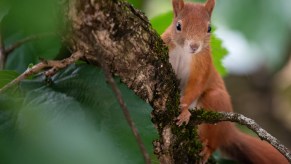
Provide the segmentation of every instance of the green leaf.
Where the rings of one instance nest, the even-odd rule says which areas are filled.
[[[150,20],[151,23],[153,28],[161,35],[171,23],[173,18],[173,12],[171,11],[168,12],[155,17]]]
[[[21,32],[25,34],[33,34],[45,32],[54,32],[59,30],[59,24],[62,19],[61,15],[60,10],[61,5],[59,4],[58,0],[44,0],[40,1],[36,0],[25,0],[27,1],[12,0],[10,3],[10,10],[6,18],[3,22],[3,28],[5,36],[13,34],[17,32]]]
[[[10,9],[10,5],[8,1],[6,0],[1,0],[0,3],[0,23],[4,17],[8,14]]]
[[[14,71],[10,71],[4,70],[6,71],[0,71],[0,88],[4,87],[4,86],[19,76],[20,74]]]
[[[21,83],[20,87],[24,93],[24,100],[16,118],[17,125],[14,129],[21,135],[21,149],[13,156],[18,162],[25,163],[43,163],[47,164],[60,163],[66,164],[93,163],[120,163],[128,164],[143,163],[143,159],[133,135],[125,119],[115,96],[112,92],[110,87],[106,84],[105,79],[101,70],[95,67],[84,64],[79,64],[71,66],[55,75],[50,82],[44,81],[44,77],[40,76],[32,80],[26,80]],[[121,91],[135,124],[136,125],[148,151],[154,158],[152,145],[152,141],[157,138],[157,133],[151,122],[151,107],[137,96],[116,78],[116,83]],[[0,151],[6,148],[0,147]],[[1,117],[1,108],[0,110],[0,119]]]
[[[2,26],[1,28],[6,48],[22,39],[33,36],[37,36],[42,34],[53,33],[60,33],[64,32],[62,25],[61,5],[58,2],[58,0],[31,0],[21,1],[15,0],[10,2],[10,8],[9,12],[2,21]],[[61,40],[60,36],[45,36],[38,39],[30,41],[25,43],[14,51],[8,57],[5,69],[15,70],[19,72],[23,72],[27,68],[28,64],[33,63],[38,63],[38,58],[50,59],[54,59],[58,55],[61,45]]]
[[[223,76],[227,74],[227,70],[225,68],[222,63],[222,59],[227,55],[228,51],[224,48],[222,44],[222,40],[220,39],[214,34],[215,29],[213,26],[213,31],[211,37],[211,44],[212,54],[213,60],[215,67],[220,74],[221,75]]]
[[[128,2],[134,6],[136,8],[141,9],[143,4],[143,0],[127,0],[127,2]]]
[[[5,69],[12,70],[14,70],[20,73],[25,71],[30,63],[37,63],[38,59],[36,53],[36,49],[31,42],[28,42],[16,49],[11,53],[9,55],[6,62]],[[15,34],[10,37],[8,37],[5,41],[5,45],[9,45],[21,39],[23,35],[17,34]]]

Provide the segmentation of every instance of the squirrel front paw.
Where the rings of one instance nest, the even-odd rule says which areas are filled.
[[[176,118],[177,122],[176,124],[179,126],[180,126],[184,123],[187,125],[190,119],[191,113],[187,110],[182,110],[179,116]]]

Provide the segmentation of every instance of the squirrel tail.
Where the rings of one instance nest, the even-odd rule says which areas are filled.
[[[232,137],[228,140],[226,144],[221,147],[220,148],[223,154],[224,154],[235,160],[239,161],[240,163],[249,164],[287,164],[289,163],[285,157],[277,150],[268,143],[259,139],[245,134],[234,128],[235,133],[232,133]]]

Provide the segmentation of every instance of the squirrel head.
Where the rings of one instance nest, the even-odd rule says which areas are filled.
[[[206,4],[192,3],[184,3],[184,0],[172,0],[173,9],[174,13],[174,19],[172,23],[172,40],[176,46],[180,46],[187,52],[194,54],[201,52],[204,49],[209,47],[209,43],[211,31],[211,26],[210,22],[213,9],[215,5],[215,0],[207,0]]]

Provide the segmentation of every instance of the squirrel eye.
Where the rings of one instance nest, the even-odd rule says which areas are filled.
[[[210,33],[212,29],[210,25],[208,27],[208,31],[206,32]]]
[[[178,21],[176,25],[176,27],[177,31],[181,31],[182,30],[182,26],[180,22]]]

